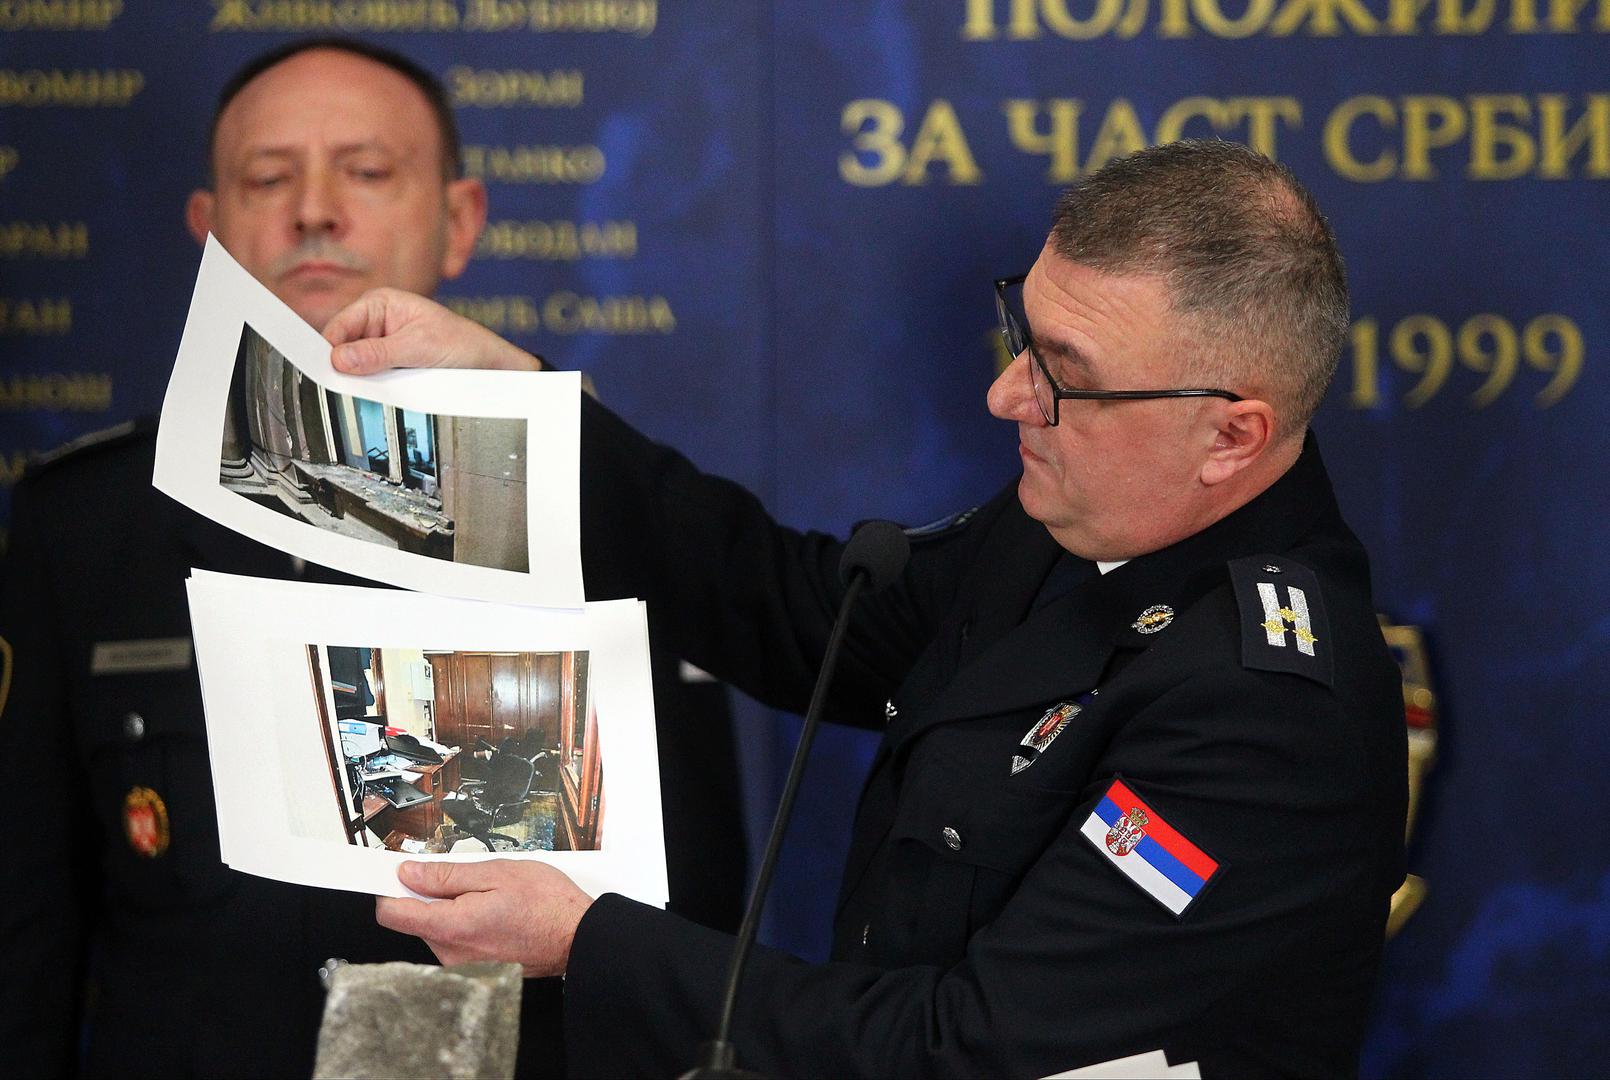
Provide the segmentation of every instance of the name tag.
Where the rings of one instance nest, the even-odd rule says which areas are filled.
[[[93,647],[90,668],[91,674],[96,676],[162,672],[189,670],[192,657],[192,640],[187,637],[146,639],[96,643]]]

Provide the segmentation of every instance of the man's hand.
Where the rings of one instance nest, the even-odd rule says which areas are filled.
[[[504,340],[483,327],[424,297],[392,288],[372,289],[331,318],[322,334],[333,346],[331,360],[336,370],[350,374],[370,374],[398,367],[484,368],[534,371],[544,369],[541,360]]]
[[[575,931],[592,900],[563,873],[544,863],[495,859],[483,862],[404,862],[399,869],[399,881],[419,895],[446,898],[433,903],[412,899],[377,897],[376,914],[381,926],[422,937],[443,964],[485,961],[520,963],[526,977],[555,976],[565,971]]]

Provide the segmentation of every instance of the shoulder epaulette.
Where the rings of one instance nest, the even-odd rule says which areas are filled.
[[[116,425],[81,435],[55,448],[36,455],[28,464],[29,471],[36,472],[65,460],[81,452],[97,448],[107,448],[118,444],[140,433],[143,425],[138,420],[128,420]]]
[[[1330,632],[1319,582],[1311,569],[1284,556],[1258,555],[1231,561],[1228,565],[1240,613],[1243,664],[1245,668],[1292,673],[1306,677],[1328,687],[1333,686],[1334,670]]]
[[[980,508],[976,505],[920,526],[903,528],[902,530],[909,540],[915,543],[937,540],[964,530]]]

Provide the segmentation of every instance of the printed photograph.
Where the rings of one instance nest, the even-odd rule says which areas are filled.
[[[219,477],[221,486],[253,502],[335,534],[446,561],[521,572],[529,571],[526,476],[527,422],[520,419],[448,416],[413,411],[327,390],[300,371],[253,328],[245,324],[238,347],[221,443]]]
[[[307,645],[310,684],[329,768],[330,813],[348,844],[413,853],[599,850],[604,808],[597,717],[588,692],[588,652],[436,651],[404,648]],[[333,836],[324,821],[314,835]]]

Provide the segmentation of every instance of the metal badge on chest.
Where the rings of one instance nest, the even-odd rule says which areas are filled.
[[[1060,703],[1049,709],[1025,734],[1012,759],[1010,775],[1016,775],[1033,765],[1052,743],[1084,709],[1099,691],[1093,689],[1072,701]]]
[[[148,858],[156,858],[165,853],[169,844],[169,821],[165,802],[157,792],[147,787],[135,786],[124,796],[123,817],[125,834],[131,848],[138,854]]]

